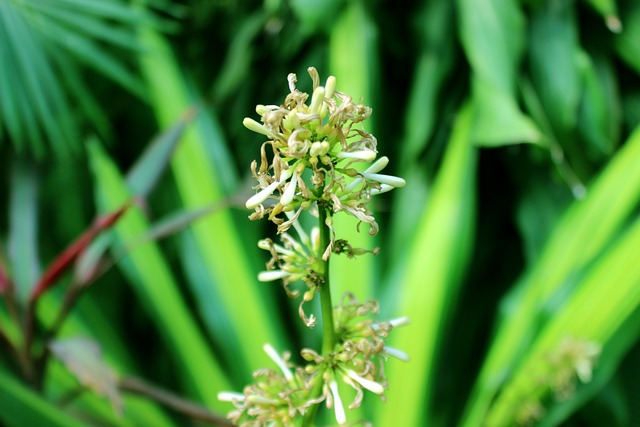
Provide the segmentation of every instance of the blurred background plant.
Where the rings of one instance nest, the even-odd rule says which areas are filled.
[[[357,246],[383,248],[377,257],[336,261],[331,273],[359,299],[376,294],[388,319],[402,314],[412,318],[411,333],[399,334],[390,344],[410,354],[411,363],[389,362],[387,403],[373,401],[347,419],[365,419],[377,426],[640,425],[639,396],[640,248],[640,130],[640,3],[634,0],[413,0],[401,5],[380,0],[149,1],[89,0],[8,0],[0,3],[0,197],[7,209],[0,210],[0,423],[9,426],[39,425],[180,426],[214,422],[231,407],[215,398],[220,390],[242,389],[255,369],[271,365],[261,348],[267,341],[280,350],[318,344],[291,324],[297,310],[275,289],[256,281],[266,261],[254,243],[270,231],[248,221],[242,204],[251,191],[246,179],[260,137],[245,131],[241,118],[253,115],[254,106],[287,94],[286,74],[315,66],[322,75],[335,75],[340,89],[373,106],[370,130],[408,187],[378,200],[376,209],[383,233],[374,239],[363,233],[345,237]],[[88,243],[63,264],[68,271],[34,303],[34,342],[27,333],[31,295],[78,235]],[[50,351],[38,382],[20,364],[27,356],[12,352],[29,346],[37,361]],[[129,205],[115,224],[92,226],[93,218],[106,218]],[[353,223],[336,221],[335,227],[351,231]],[[77,285],[98,272],[90,288]]]

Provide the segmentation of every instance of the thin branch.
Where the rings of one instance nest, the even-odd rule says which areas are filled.
[[[118,385],[121,390],[141,395],[156,401],[169,408],[188,417],[193,420],[213,425],[224,427],[233,427],[232,423],[222,416],[213,413],[205,407],[194,403],[170,392],[148,383],[140,379],[132,377],[127,377],[119,380]]]

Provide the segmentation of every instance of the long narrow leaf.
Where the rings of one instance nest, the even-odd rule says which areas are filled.
[[[585,200],[576,202],[566,213],[557,225],[546,245],[542,257],[522,279],[504,305],[503,320],[497,332],[467,408],[466,425],[473,426],[480,422],[492,398],[509,372],[515,366],[535,335],[543,306],[553,294],[557,294],[562,287],[570,284],[569,279],[580,273],[587,264],[597,257],[616,235],[631,211],[635,208],[640,197],[640,170],[637,166],[637,160],[640,155],[640,127],[629,138],[623,147],[609,163],[598,179],[593,183]],[[625,183],[624,191],[620,191],[620,181]]]
[[[19,382],[2,368],[0,368],[0,409],[0,420],[8,427],[40,426],[61,427],[86,427],[86,424],[73,418],[65,413],[58,407],[46,401],[25,386]]]
[[[474,200],[474,189],[476,154],[472,141],[473,109],[467,105],[460,112],[456,120],[444,160],[435,182],[431,196],[416,231],[406,263],[397,266],[401,273],[391,288],[388,300],[397,300],[394,311],[397,316],[409,316],[412,325],[393,333],[389,345],[405,351],[413,360],[406,364],[395,361],[390,361],[387,371],[390,381],[387,404],[378,406],[377,420],[380,425],[397,425],[416,427],[424,425],[424,420],[431,420],[429,404],[433,397],[434,371],[438,353],[437,348],[446,318],[457,298],[461,279],[468,259],[473,232]]]
[[[226,334],[233,337],[238,346],[230,345],[220,348],[229,360],[234,360],[237,366],[246,366],[245,373],[269,365],[269,358],[259,350],[267,341],[278,347],[282,347],[283,340],[279,317],[269,312],[272,297],[257,282],[254,269],[240,242],[240,233],[236,228],[228,211],[219,211],[193,225],[192,229],[207,273],[206,282],[207,296],[201,295],[199,302],[201,312],[213,309],[225,313],[230,322],[231,328],[221,331],[220,325],[208,324],[209,332]],[[220,134],[213,140],[205,140],[198,126],[188,129],[172,161],[172,169],[183,205],[188,209],[197,209],[214,203],[224,197],[224,175],[231,165],[224,162],[226,150]],[[173,123],[190,107],[192,98],[188,91],[185,79],[178,68],[168,45],[158,34],[148,29],[140,31],[140,36],[149,53],[141,58],[141,66],[146,77],[154,110],[158,121],[166,125]],[[208,144],[213,144],[222,155],[210,158]]]
[[[140,246],[121,262],[142,302],[156,323],[158,330],[165,339],[166,346],[173,354],[175,363],[183,369],[182,380],[211,408],[222,408],[216,396],[219,391],[230,388],[225,374],[209,349],[181,295],[177,284],[157,246],[151,243],[144,246]],[[93,143],[90,148],[92,166],[96,178],[98,205],[105,209],[111,209],[131,197],[122,177],[115,166],[97,144]],[[144,218],[138,210],[131,209],[115,229],[119,242],[124,243],[144,234],[148,227]]]

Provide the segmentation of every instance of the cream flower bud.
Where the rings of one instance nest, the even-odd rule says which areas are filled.
[[[394,189],[396,187],[386,184],[381,184],[379,189],[377,188],[371,189],[370,194],[371,196],[377,195],[388,192]]]
[[[375,181],[396,188],[402,187],[406,185],[406,181],[403,179],[395,176],[378,174],[367,173],[362,174],[369,180]]]
[[[276,135],[262,124],[253,119],[246,117],[243,121],[243,125],[248,129],[252,131],[266,136],[275,139],[280,139]]]
[[[325,91],[323,87],[319,87],[314,90],[310,106],[310,112],[313,114],[317,114],[319,111],[323,103],[325,95]]]
[[[290,181],[286,185],[285,190],[279,202],[284,206],[289,205],[294,199],[297,187],[297,173],[294,172],[293,176],[292,176]]]
[[[258,206],[263,202],[270,196],[271,196],[278,186],[285,182],[292,174],[294,170],[288,169],[280,173],[280,180],[272,183],[250,198],[246,201],[245,205],[248,209],[252,209]]]
[[[341,152],[337,153],[337,157],[341,159],[351,159],[364,161],[368,162],[373,161],[376,157],[376,152],[372,150],[360,150],[362,151],[348,152]]]
[[[333,95],[335,90],[336,84],[336,78],[333,76],[329,76],[327,79],[325,86],[325,97],[330,99]]]
[[[258,274],[258,280],[262,282],[268,282],[277,280],[289,277],[292,273],[282,270],[272,270],[268,271],[263,271]]]
[[[312,143],[309,153],[312,156],[323,156],[327,154],[329,152],[330,148],[330,144],[326,141],[317,141]]]
[[[388,165],[389,161],[388,157],[387,156],[383,156],[378,159],[362,173],[369,174],[373,174],[377,173],[381,171]]]
[[[248,209],[252,209],[258,206],[268,198],[276,189],[280,184],[279,182],[275,181],[247,200],[245,204]]]

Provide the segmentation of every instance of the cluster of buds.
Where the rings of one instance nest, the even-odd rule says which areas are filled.
[[[261,147],[260,165],[254,160],[251,167],[253,177],[258,181],[257,193],[246,202],[247,208],[255,210],[250,219],[259,219],[265,216],[277,224],[279,234],[287,231],[302,211],[315,206],[335,212],[342,211],[369,225],[369,234],[377,234],[378,226],[373,215],[367,206],[373,196],[404,185],[405,181],[398,177],[380,174],[388,163],[388,158],[384,157],[377,160],[377,142],[374,136],[364,130],[360,124],[371,115],[371,108],[354,102],[349,96],[335,90],[336,80],[333,76],[328,78],[325,86],[320,86],[318,73],[312,66],[308,70],[313,82],[313,94],[309,105],[305,104],[310,96],[295,87],[297,79],[295,73],[288,76],[290,92],[282,105],[258,105],[256,111],[261,117],[261,123],[246,117],[243,122],[247,128],[269,138]],[[334,235],[324,255],[325,260],[330,256]],[[286,221],[277,215],[283,212],[293,212]],[[370,164],[367,168],[355,168],[357,164]]]
[[[378,305],[373,299],[361,304],[350,294],[346,294],[341,303],[335,310],[336,326],[338,333],[335,352],[324,356],[308,348],[301,351],[302,358],[309,363],[303,367],[295,367],[291,363],[289,354],[280,355],[269,345],[264,346],[265,351],[278,367],[279,371],[267,369],[258,370],[253,374],[256,382],[246,387],[242,393],[223,392],[219,394],[219,399],[233,403],[235,410],[228,416],[235,424],[245,427],[272,425],[293,426],[297,418],[303,416],[311,406],[324,402],[327,407],[334,410],[336,421],[340,426],[346,423],[345,407],[339,392],[338,381],[346,384],[356,390],[356,397],[347,408],[354,409],[360,406],[366,390],[382,397],[387,384],[382,363],[389,355],[408,362],[408,356],[402,352],[384,345],[384,340],[394,328],[408,323],[407,317],[384,322],[376,322],[370,316],[378,313]],[[312,392],[321,389],[317,396]]]

